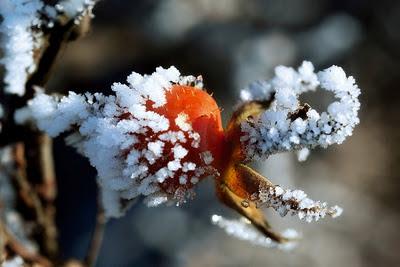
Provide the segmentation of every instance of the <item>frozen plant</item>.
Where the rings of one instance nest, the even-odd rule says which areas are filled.
[[[192,194],[190,189],[204,176],[218,174],[213,163],[215,153],[211,153],[212,147],[207,148],[208,143],[202,129],[206,125],[217,129],[221,124],[218,108],[207,93],[198,87],[190,87],[191,84],[201,87],[201,79],[191,76],[183,77],[176,68],[171,67],[167,69],[159,68],[151,75],[141,75],[133,72],[127,79],[128,84],[115,83],[111,86],[116,95],[106,96],[98,93],[81,95],[70,92],[69,95],[61,98],[48,96],[40,92],[29,103],[29,108],[21,110],[17,113],[17,120],[23,120],[26,115],[33,116],[39,128],[54,137],[65,131],[77,128],[67,139],[68,143],[72,144],[84,155],[89,158],[90,162],[98,171],[98,181],[102,189],[103,205],[108,217],[120,217],[125,209],[122,204],[141,195],[146,196],[145,202],[150,206],[156,206],[165,202],[174,200],[181,203]],[[208,98],[211,105],[202,107],[194,101],[202,97]],[[192,102],[192,110],[185,110],[185,103]],[[201,121],[191,124],[201,115]]]
[[[50,96],[39,91],[26,107],[16,112],[16,120],[21,123],[31,120],[43,131],[54,137],[65,131],[71,132],[66,141],[88,158],[91,164],[97,169],[99,185],[102,190],[103,204],[107,217],[118,217],[123,215],[129,201],[141,195],[145,196],[145,203],[151,207],[167,202],[183,203],[193,195],[192,187],[204,177],[213,176],[216,182],[217,194],[223,202],[246,217],[269,238],[278,243],[288,239],[271,231],[265,220],[254,215],[260,212],[257,208],[261,206],[271,207],[284,216],[289,213],[309,222],[328,216],[338,217],[342,210],[338,206],[328,207],[326,203],[312,200],[301,190],[285,190],[271,182],[246,165],[250,160],[258,160],[266,158],[273,153],[314,147],[318,145],[325,147],[330,144],[343,142],[358,122],[357,113],[359,106],[357,98],[359,91],[352,77],[347,78],[342,69],[334,66],[315,75],[311,62],[304,62],[298,72],[282,66],[276,68],[276,77],[270,81],[255,83],[242,92],[242,102],[233,116],[226,130],[223,129],[219,109],[213,98],[202,89],[202,79],[191,76],[182,76],[175,67],[164,69],[160,67],[151,75],[141,75],[134,72],[127,77],[127,84],[115,83],[111,86],[116,95],[106,96],[99,93],[79,95],[71,92],[65,97]],[[308,90],[314,90],[319,86],[334,91],[340,101],[333,103],[320,115],[308,105],[299,103],[298,95]]]
[[[340,67],[333,66],[315,74],[312,63],[305,61],[297,70],[282,66],[275,68],[275,77],[270,80],[254,82],[242,91],[240,101],[227,126],[223,127],[220,108],[213,97],[204,89],[202,76],[183,76],[176,67],[163,68],[159,66],[152,74],[144,75],[132,72],[123,83],[116,82],[111,86],[112,94],[92,93],[79,94],[72,91],[63,96],[46,94],[46,78],[57,55],[64,44],[85,34],[96,0],[66,0],[52,1],[30,0],[0,1],[2,64],[5,68],[4,85],[0,108],[1,161],[0,174],[0,263],[4,265],[30,264],[34,266],[54,266],[61,261],[54,215],[57,184],[52,162],[51,138],[66,134],[66,142],[87,158],[96,171],[100,199],[96,231],[84,262],[84,266],[94,266],[99,247],[101,230],[106,219],[123,216],[136,199],[143,198],[146,206],[153,207],[166,203],[180,205],[195,197],[194,187],[208,176],[215,180],[216,193],[221,202],[241,215],[241,220],[230,220],[214,214],[211,221],[231,235],[261,246],[287,249],[292,247],[299,237],[295,231],[275,232],[264,217],[261,207],[271,208],[283,216],[290,214],[308,222],[316,221],[327,216],[338,217],[343,210],[337,206],[330,207],[324,202],[311,200],[302,190],[283,189],[249,167],[249,162],[264,160],[274,153],[296,151],[300,160],[306,160],[310,149],[342,143],[358,123],[359,97],[360,92],[352,76],[348,77]],[[299,101],[300,94],[318,89],[332,92],[337,100],[329,105],[327,111],[319,113],[307,104]]]
[[[23,121],[28,116],[32,116],[38,127],[53,137],[65,131],[75,129],[66,141],[74,146],[84,155],[89,158],[90,162],[98,171],[98,180],[102,190],[103,204],[107,217],[118,217],[122,215],[127,203],[138,196],[143,195],[148,206],[156,206],[165,202],[175,201],[179,203],[185,202],[186,198],[193,195],[191,188],[202,178],[209,175],[218,175],[217,166],[214,161],[222,143],[222,130],[218,107],[210,96],[201,89],[202,79],[191,76],[182,76],[175,67],[164,69],[160,67],[151,75],[143,75],[133,73],[127,77],[127,84],[115,83],[111,86],[116,95],[106,96],[98,93],[79,95],[72,92],[67,96],[61,98],[49,96],[40,92],[30,101],[27,109],[22,109],[16,114],[17,121]],[[207,127],[218,133],[220,137],[209,135]],[[204,101],[197,101],[203,97]]]

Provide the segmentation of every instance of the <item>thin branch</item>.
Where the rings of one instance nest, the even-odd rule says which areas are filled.
[[[38,266],[48,267],[52,267],[53,265],[50,261],[50,260],[29,249],[25,247],[25,245],[21,243],[7,227],[8,226],[4,225],[0,220],[0,227],[4,236],[5,241],[6,239],[6,244],[15,254],[20,256],[26,261],[36,263],[40,265]]]
[[[84,261],[87,267],[94,267],[96,263],[101,247],[103,239],[105,228],[106,223],[106,219],[102,205],[100,199],[98,202],[98,208],[97,212],[96,223],[94,231],[88,251]]]
[[[0,220],[0,265],[4,262],[6,254],[5,249],[6,241],[4,229],[3,225]]]
[[[16,157],[18,169],[16,177],[21,188],[24,202],[33,209],[36,216],[36,220],[40,227],[41,233],[37,237],[43,254],[55,259],[58,252],[57,231],[55,223],[55,211],[54,200],[56,196],[56,182],[52,152],[52,140],[46,135],[38,132],[30,127],[15,125],[13,118],[16,109],[25,106],[28,100],[34,96],[34,86],[44,86],[47,82],[54,64],[58,56],[68,42],[84,35],[88,28],[90,21],[90,17],[86,16],[80,25],[76,25],[73,20],[62,20],[53,27],[49,32],[45,32],[43,38],[43,45],[34,53],[37,66],[37,70],[31,75],[26,83],[26,93],[22,98],[14,95],[4,95],[6,106],[6,119],[3,123],[3,130],[0,134],[1,145],[5,145],[16,142],[23,141],[16,146]]]
[[[45,87],[56,59],[68,42],[77,39],[85,34],[89,27],[91,18],[88,13],[77,26],[73,19],[66,17],[57,21],[52,29],[43,29],[42,44],[34,53],[34,59],[37,67],[35,72],[31,74],[26,83],[26,92],[24,96],[6,94],[0,89],[0,96],[4,110],[4,115],[1,122],[2,128],[0,132],[0,147],[15,144],[14,154],[17,170],[15,174],[17,188],[19,188],[22,205],[20,212],[31,221],[35,221],[40,231],[36,232],[34,238],[40,246],[40,253],[52,259],[57,259],[58,253],[57,230],[55,223],[55,211],[54,200],[56,196],[56,182],[52,152],[52,143],[49,137],[28,126],[16,125],[14,121],[14,115],[17,109],[25,106],[28,100],[32,98],[35,92],[34,87],[38,86]],[[56,1],[46,1],[51,4]]]
[[[20,196],[25,204],[29,207],[33,209],[36,216],[37,222],[42,225],[44,221],[44,213],[42,204],[38,195],[36,191],[32,187],[27,177],[26,170],[25,151],[24,147],[22,143],[15,144],[14,151],[13,151],[15,163],[16,170],[14,174],[18,186],[20,190],[19,189]]]
[[[41,162],[42,156],[41,154],[37,155],[34,153],[25,152],[25,147],[22,143],[18,143],[15,147],[14,154],[16,169],[15,177],[20,189],[20,195],[24,202],[29,207],[33,209],[35,214],[35,221],[39,224],[41,231],[39,243],[41,247],[45,248],[46,254],[53,257],[57,251],[57,233],[54,221],[54,216],[55,214],[53,202],[55,194],[50,195],[46,190],[53,194],[53,189],[43,189],[40,187],[35,188],[34,180],[30,181],[27,174],[27,168],[32,174],[32,169],[37,171],[37,166],[30,166],[34,163],[33,158],[39,165]],[[46,163],[41,168],[50,168],[53,166],[47,166]],[[37,177],[46,177],[45,175],[37,174]],[[48,176],[48,183],[54,183]],[[53,185],[44,187],[45,188],[50,188],[54,187]],[[47,169],[48,175],[50,175],[51,171]],[[48,198],[42,197],[43,195]]]
[[[5,94],[3,90],[0,90],[0,98],[2,101],[5,115],[1,122],[2,126],[2,131],[0,131],[0,147],[1,147],[24,140],[26,138],[31,134],[32,130],[24,126],[16,125],[13,118],[16,110],[26,105],[27,101],[33,97],[35,92],[34,87],[37,86],[44,87],[48,80],[56,60],[58,56],[65,47],[68,42],[73,41],[83,36],[89,31],[91,19],[89,15],[85,15],[79,25],[75,24],[73,19],[66,21],[61,21],[52,28],[51,31],[45,33],[43,37],[43,45],[34,52],[37,69],[29,78],[26,83],[26,92],[24,96],[20,97],[16,95]]]

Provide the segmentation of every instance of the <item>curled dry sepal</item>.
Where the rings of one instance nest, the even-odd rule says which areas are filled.
[[[260,206],[272,207],[282,215],[295,214],[309,222],[328,215],[334,217],[340,215],[341,210],[338,206],[328,207],[326,203],[310,200],[302,190],[283,190],[245,164],[250,161],[264,159],[274,153],[292,150],[308,149],[343,142],[358,122],[357,114],[360,105],[357,98],[360,93],[352,77],[347,77],[340,67],[334,66],[315,74],[311,63],[305,61],[298,70],[281,66],[276,68],[276,75],[272,80],[254,83],[242,92],[242,100],[225,129],[222,127],[220,110],[214,99],[204,90],[201,77],[182,76],[175,67],[164,69],[160,67],[151,75],[141,75],[134,72],[127,79],[127,84],[114,83],[112,89],[116,95],[105,96],[99,93],[81,95],[71,92],[66,97],[49,96],[39,91],[26,108],[20,110],[15,117],[21,123],[31,120],[42,130],[54,137],[65,131],[71,132],[66,141],[88,158],[98,172],[98,182],[102,191],[103,204],[108,217],[122,216],[130,201],[143,195],[148,206],[156,206],[164,202],[181,204],[194,195],[192,189],[197,182],[210,175],[215,178],[217,195],[222,202],[248,219],[255,228],[270,241],[263,239],[254,231],[249,231],[245,224],[215,217],[213,221],[230,233],[257,244],[268,242],[285,243],[293,239],[273,231],[260,210]],[[306,104],[301,104],[298,99],[300,94],[318,87],[333,92],[338,101],[329,105],[327,112],[319,113]]]

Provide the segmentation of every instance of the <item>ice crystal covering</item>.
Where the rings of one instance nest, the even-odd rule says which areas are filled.
[[[4,55],[0,62],[5,66],[6,70],[4,81],[6,85],[5,90],[10,93],[23,95],[25,90],[25,83],[29,74],[35,70],[36,66],[33,57],[33,50],[40,44],[39,35],[34,33],[32,29],[41,25],[39,16],[39,12],[43,7],[43,3],[39,0],[25,1],[27,0],[4,0],[0,5],[0,14],[4,20],[0,26],[0,32],[3,34],[1,44]]]
[[[252,226],[250,222],[246,219],[242,218],[238,220],[228,219],[218,215],[213,215],[211,218],[212,224],[216,225],[225,230],[227,234],[242,240],[250,242],[251,244],[265,247],[270,248],[276,248],[284,250],[288,250],[293,249],[296,245],[295,240],[301,236],[293,229],[288,229],[283,232],[282,235],[285,238],[291,239],[292,241],[282,243],[278,243],[271,239],[263,235]]]
[[[241,98],[244,102],[249,101],[259,101],[272,100],[270,107],[259,116],[248,120],[241,125],[243,135],[241,138],[242,146],[248,159],[258,160],[267,158],[271,154],[284,151],[297,150],[319,146],[326,148],[327,146],[335,143],[340,144],[344,141],[346,137],[352,135],[353,127],[359,123],[358,112],[360,105],[358,98],[360,91],[352,76],[347,77],[342,68],[335,65],[316,74],[312,63],[304,61],[297,71],[292,68],[281,66],[275,67],[275,76],[272,80],[255,82],[241,92]],[[307,105],[300,105],[299,96],[304,92],[316,90],[318,87],[324,90],[332,92],[338,100],[330,104],[325,112],[319,113]],[[300,159],[306,159],[307,150],[301,150]]]
[[[174,67],[166,69],[160,67],[152,74],[143,76],[134,72],[127,77],[128,84],[115,83],[111,86],[116,95],[106,96],[98,93],[81,95],[71,92],[67,96],[59,98],[38,92],[36,96],[30,101],[28,107],[17,112],[15,120],[22,122],[32,115],[39,128],[53,137],[67,130],[76,130],[67,139],[68,143],[74,146],[84,155],[89,158],[90,162],[97,170],[103,198],[103,203],[108,216],[119,216],[123,214],[124,203],[141,195],[146,196],[145,203],[149,206],[155,206],[168,201],[183,202],[191,193],[189,189],[194,184],[203,176],[215,171],[210,165],[213,160],[212,155],[206,151],[198,152],[196,163],[187,160],[187,155],[191,149],[191,159],[195,155],[200,142],[200,135],[193,130],[186,114],[181,112],[174,118],[169,118],[157,110],[167,104],[166,93],[176,84],[200,86],[200,80],[192,76],[181,76],[178,70]],[[165,182],[178,176],[179,184],[169,188]]]
[[[25,84],[30,74],[34,72],[36,68],[36,63],[34,59],[34,51],[42,45],[43,29],[53,27],[60,17],[64,16],[68,19],[73,19],[77,25],[80,21],[82,16],[87,14],[91,15],[93,7],[96,1],[92,0],[67,0],[59,1],[55,6],[49,5],[45,5],[43,1],[39,0],[2,0],[0,3],[0,14],[3,20],[0,26],[0,33],[3,34],[0,45],[4,55],[0,62],[4,66],[6,71],[4,79],[6,92],[19,95],[25,94]]]
[[[50,6],[48,13],[55,14],[64,14],[68,17],[74,19],[74,24],[79,24],[83,16],[88,15],[92,17],[93,15],[92,11],[95,5],[98,0],[61,0],[54,6],[55,10],[55,11],[50,9]]]
[[[315,201],[307,197],[307,194],[301,190],[294,190],[284,189],[279,186],[261,186],[257,195],[253,196],[258,207],[270,207],[274,209],[283,217],[287,215],[287,214],[296,215],[302,220],[309,222],[316,221],[328,215],[334,218],[340,216],[342,212],[342,208],[338,207],[339,206],[328,207],[326,202]]]

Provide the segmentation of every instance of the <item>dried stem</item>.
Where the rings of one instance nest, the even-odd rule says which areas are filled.
[[[35,192],[34,192],[41,204],[41,217],[38,217],[39,221],[43,228],[43,243],[42,245],[47,255],[53,257],[56,255],[58,247],[57,242],[57,232],[55,224],[55,212],[54,201],[56,194],[56,184],[53,164],[51,140],[49,137],[43,134],[31,134],[30,138],[24,142],[25,149],[26,169],[26,176]]]
[[[98,208],[95,227],[91,242],[89,248],[88,252],[86,256],[85,261],[86,266],[91,267],[95,266],[101,247],[103,239],[106,222],[106,218],[104,212],[101,202],[102,201],[98,201]]]
[[[0,265],[4,262],[6,254],[5,249],[6,241],[5,234],[5,230],[0,220]]]
[[[6,246],[10,249],[17,255],[21,256],[25,261],[39,264],[39,266],[48,267],[52,267],[53,265],[49,259],[38,254],[38,253],[27,248],[16,238],[10,230],[9,231],[6,225],[4,225],[0,220],[0,227],[5,243]]]
[[[26,83],[26,93],[22,98],[15,95],[0,95],[4,101],[4,105],[6,116],[2,122],[3,129],[0,134],[0,145],[3,146],[16,143],[14,154],[17,170],[15,174],[17,185],[20,190],[20,195],[24,208],[28,208],[23,215],[36,222],[39,230],[34,236],[40,247],[42,253],[52,259],[56,259],[58,254],[57,229],[55,223],[55,210],[54,202],[56,195],[56,184],[52,151],[52,141],[47,135],[39,133],[35,130],[25,126],[16,125],[13,120],[14,114],[17,109],[26,105],[27,101],[33,97],[35,91],[34,86],[44,86],[49,78],[52,68],[57,57],[68,42],[84,35],[88,28],[90,21],[90,17],[86,16],[80,25],[76,25],[73,19],[65,20],[61,20],[49,31],[44,33],[43,38],[43,45],[37,50],[34,53],[37,69],[29,78]]]
[[[80,24],[76,25],[73,19],[66,21],[62,21],[54,26],[49,33],[47,31],[43,37],[43,45],[34,52],[37,68],[35,72],[31,74],[26,83],[26,91],[25,95],[21,97],[14,95],[5,94],[1,89],[0,92],[0,97],[7,116],[2,119],[2,130],[0,133],[0,146],[4,146],[21,141],[30,136],[32,130],[24,126],[16,125],[13,119],[16,110],[26,105],[27,101],[33,97],[35,92],[34,87],[37,86],[44,87],[49,78],[55,62],[59,54],[65,47],[68,42],[83,36],[88,30],[90,23],[90,16],[85,16]]]
[[[33,237],[40,247],[40,253],[55,262],[58,257],[57,229],[55,223],[55,210],[54,202],[56,195],[56,182],[52,151],[52,141],[48,136],[38,132],[30,127],[14,124],[14,115],[17,109],[25,106],[34,95],[36,86],[45,86],[57,57],[69,41],[75,40],[84,35],[88,31],[91,17],[86,15],[78,26],[74,22],[74,18],[63,17],[50,29],[44,29],[42,46],[34,52],[34,57],[37,68],[30,76],[26,82],[26,94],[21,96],[5,94],[1,89],[0,94],[5,114],[1,120],[2,130],[0,134],[0,147],[14,144],[14,156],[16,164],[15,185],[20,193],[19,200],[22,206],[17,208],[28,221],[34,221],[36,230]],[[27,258],[35,256],[28,253],[8,234],[17,254]],[[103,220],[99,214],[98,222],[99,228],[96,232],[101,231]],[[50,261],[39,259],[43,266],[51,266]],[[95,235],[96,242],[101,243],[101,233]],[[0,254],[2,251],[2,244],[0,244]],[[50,4],[55,1],[46,1]]]
[[[44,216],[43,207],[38,195],[36,191],[32,187],[27,177],[26,170],[25,150],[22,143],[17,143],[14,148],[14,158],[16,167],[15,176],[19,191],[19,196],[23,201],[26,206],[33,209],[38,223],[42,224],[44,220],[43,218]]]
[[[54,194],[49,197],[49,193],[45,190],[39,187],[34,182],[36,181],[30,181],[27,170],[36,170],[36,167],[28,167],[33,164],[32,159],[36,159],[40,162],[41,155],[36,155],[32,153],[26,153],[25,147],[22,143],[18,143],[15,147],[14,154],[16,169],[15,177],[19,188],[20,188],[20,195],[24,203],[30,208],[34,210],[34,219],[38,224],[41,232],[40,236],[39,244],[46,251],[46,255],[54,257],[54,256],[57,251],[57,240],[56,229],[54,221],[54,205],[53,207]],[[49,163],[45,163],[41,168],[51,168],[45,166]],[[37,177],[44,177],[42,174]],[[48,186],[51,188],[55,186]],[[48,190],[47,191],[51,191],[54,189]]]

